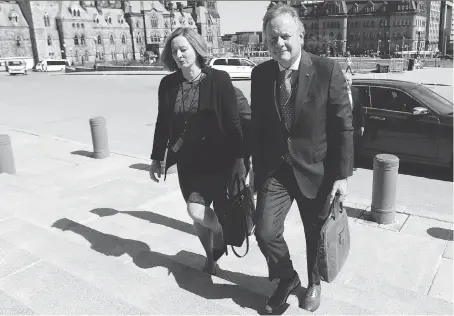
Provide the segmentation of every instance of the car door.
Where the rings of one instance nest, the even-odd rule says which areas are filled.
[[[255,64],[249,60],[245,59],[241,59],[240,61],[242,69],[243,77],[248,78],[252,77],[251,76],[252,69],[254,68]]]
[[[384,87],[370,87],[371,106],[367,111],[366,117],[369,141],[367,145],[370,152],[395,154],[399,157],[420,160],[434,159],[437,155],[438,145],[439,121],[437,117],[431,113],[422,115],[414,115],[412,110],[416,107],[422,107],[421,103],[404,91],[396,88]]]
[[[234,78],[242,77],[244,72],[240,62],[240,59],[236,58],[228,58],[227,61],[228,68],[229,70],[228,71],[231,77]]]
[[[220,70],[227,71],[227,62],[225,58],[218,58],[214,60],[212,65],[214,69]]]

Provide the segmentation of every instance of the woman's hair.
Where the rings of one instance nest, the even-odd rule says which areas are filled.
[[[200,66],[202,68],[207,64],[209,57],[208,53],[207,44],[203,37],[191,28],[187,27],[181,27],[173,31],[166,40],[160,59],[166,68],[171,71],[174,71],[178,69],[178,67],[172,55],[171,43],[173,39],[179,36],[184,36],[188,41],[197,54],[197,58]]]
[[[297,24],[299,31],[304,34],[305,30],[304,25],[301,20],[296,9],[286,4],[282,3],[278,3],[268,9],[263,18],[263,23],[262,28],[263,34],[265,41],[267,40],[266,31],[267,24],[273,19],[279,16],[286,14],[290,15]]]

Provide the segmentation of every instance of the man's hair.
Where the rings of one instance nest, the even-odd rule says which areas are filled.
[[[298,14],[297,10],[289,5],[282,3],[278,3],[268,9],[263,18],[263,24],[262,29],[265,41],[267,40],[266,33],[266,28],[268,23],[273,19],[279,16],[286,14],[290,15],[297,25],[300,32],[304,34],[305,31],[304,26]]]
[[[167,70],[173,71],[177,70],[178,67],[172,55],[171,43],[173,39],[179,36],[184,36],[188,41],[195,51],[197,55],[198,62],[202,68],[207,64],[209,57],[208,53],[207,44],[203,37],[196,32],[192,29],[188,27],[181,27],[173,31],[166,40],[163,50],[161,54],[160,59],[164,65]]]

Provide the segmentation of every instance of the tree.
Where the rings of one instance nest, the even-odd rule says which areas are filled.
[[[330,47],[332,46],[332,42],[329,37],[329,36],[318,35],[308,38],[305,42],[305,50],[314,54],[319,55],[325,54],[329,55]]]

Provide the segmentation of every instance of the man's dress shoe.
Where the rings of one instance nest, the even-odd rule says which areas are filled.
[[[304,309],[312,312],[318,309],[320,303],[321,289],[321,285],[310,285],[307,290],[303,301],[300,307]]]

